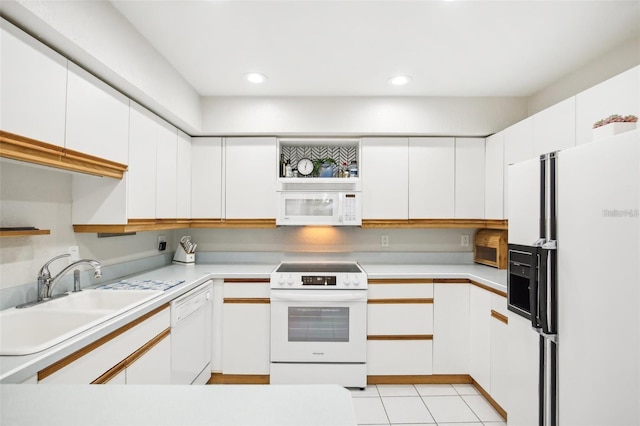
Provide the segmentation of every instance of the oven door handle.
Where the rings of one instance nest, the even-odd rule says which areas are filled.
[[[360,301],[365,302],[367,301],[367,292],[363,291],[364,294],[334,294],[336,293],[317,295],[302,295],[298,293],[294,294],[290,293],[279,293],[271,292],[271,301],[281,302],[356,302]]]

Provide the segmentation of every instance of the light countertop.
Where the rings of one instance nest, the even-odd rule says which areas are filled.
[[[269,278],[272,271],[276,268],[277,264],[198,264],[194,265],[170,265],[125,278],[145,280],[184,280],[184,283],[169,289],[155,298],[122,314],[43,351],[34,354],[19,356],[0,356],[0,383],[19,383],[34,375],[40,370],[123,326],[141,316],[187,292],[210,279],[235,278]],[[375,264],[363,263],[362,266],[369,278],[466,278],[500,291],[506,293],[507,271],[475,264],[453,265],[428,265]]]
[[[350,392],[339,385],[260,385],[189,386],[169,385],[130,386],[122,385],[103,386],[88,385],[0,385],[0,424],[5,425],[127,425],[227,425],[294,425],[298,426],[345,425],[356,426],[356,420]]]

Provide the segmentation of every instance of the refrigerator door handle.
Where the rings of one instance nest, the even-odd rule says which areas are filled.
[[[529,283],[529,291],[530,313],[532,328],[537,331],[540,327],[538,318],[539,302],[539,275],[540,251],[538,247],[531,253],[534,257],[534,261],[530,268]]]

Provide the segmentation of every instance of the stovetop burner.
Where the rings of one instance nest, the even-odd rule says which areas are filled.
[[[356,263],[282,263],[276,270],[275,272],[288,273],[358,273],[363,272]]]

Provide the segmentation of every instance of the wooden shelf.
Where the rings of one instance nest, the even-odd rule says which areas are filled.
[[[38,229],[34,230],[26,230],[4,231],[0,231],[0,238],[11,237],[24,237],[29,236],[46,235],[50,235],[51,231],[47,229]]]
[[[125,171],[127,171],[127,165],[96,157],[61,147],[0,130],[0,157],[12,159],[65,170],[98,176],[122,179]]]
[[[77,224],[73,225],[74,232],[79,233],[126,233],[176,229],[199,228],[276,228],[275,219],[170,219],[131,219],[127,224],[119,225],[99,224],[89,225]]]

